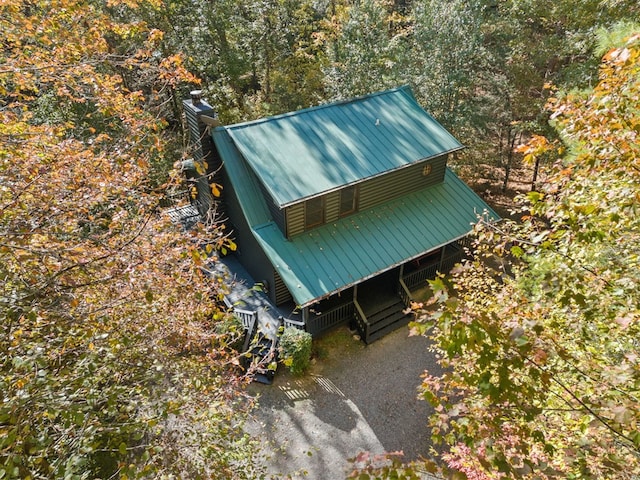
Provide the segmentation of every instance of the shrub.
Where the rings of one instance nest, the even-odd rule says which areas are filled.
[[[292,373],[297,375],[303,373],[309,368],[310,364],[312,348],[312,337],[310,333],[294,327],[288,327],[284,329],[280,339],[279,350],[284,364],[288,367]]]

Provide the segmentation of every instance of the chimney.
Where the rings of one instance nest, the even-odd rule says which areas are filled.
[[[219,157],[212,140],[209,129],[219,125],[217,113],[206,101],[202,100],[202,90],[194,90],[190,92],[190,99],[182,101],[189,129],[190,143],[193,152],[193,156],[196,161],[205,161],[207,164],[207,173],[211,174],[217,170],[221,163]]]
[[[183,106],[189,130],[190,146],[193,158],[192,162],[187,161],[183,167],[188,180],[195,183],[198,194],[196,204],[201,215],[205,216],[214,202],[209,185],[213,180],[213,174],[220,169],[222,163],[210,133],[210,129],[219,125],[216,111],[202,98],[202,90],[194,90],[190,92],[190,99],[183,100]],[[206,161],[206,176],[199,173],[196,164],[202,164]]]

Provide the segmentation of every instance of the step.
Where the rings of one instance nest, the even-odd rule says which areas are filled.
[[[402,300],[396,295],[394,295],[382,300],[379,299],[375,300],[364,301],[360,303],[361,307],[363,311],[367,317],[372,316],[381,311],[385,310],[398,304]]]
[[[398,321],[403,319],[406,315],[400,311],[401,312],[396,312],[381,319],[374,323],[368,322],[370,334],[376,332],[381,329],[385,328],[385,327]]]
[[[408,324],[411,319],[411,315],[404,315],[394,322],[389,324],[382,328],[372,333],[366,338],[364,338],[365,343],[369,344],[381,338],[395,330],[404,326]]]
[[[275,341],[267,337],[261,332],[256,332],[251,340],[248,351],[244,352],[242,365],[245,370],[248,370],[254,361],[262,366],[254,369],[251,373],[253,380],[260,383],[270,384],[273,380],[275,372],[267,367],[273,362],[277,362],[278,353],[277,346]]]
[[[404,310],[404,303],[397,299],[394,303],[367,315],[367,322],[371,325],[377,324],[382,321],[388,317],[393,315]]]

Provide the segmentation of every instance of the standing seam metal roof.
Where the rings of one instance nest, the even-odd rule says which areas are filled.
[[[497,219],[496,214],[468,187],[452,172],[448,170],[443,183],[386,203],[375,208],[318,228],[290,239],[286,240],[277,226],[272,223],[264,224],[254,229],[255,236],[299,305],[305,306],[331,294],[335,293],[449,243],[468,234],[482,213]]]
[[[226,130],[249,166],[260,179],[273,199],[281,208],[305,199],[403,167],[462,148],[461,144],[418,104],[407,86],[342,102],[324,105],[264,119],[218,128]]]
[[[484,214],[497,219],[495,212],[448,168],[445,174],[444,182],[404,196],[288,239],[273,221],[269,212],[255,171],[244,158],[233,134],[235,126],[216,129],[212,135],[224,163],[226,171],[254,236],[288,288],[297,304],[305,306],[415,258],[464,236],[470,232],[479,215]],[[246,129],[261,122],[243,124]],[[415,143],[422,145],[425,141],[415,138]],[[336,118],[336,114],[329,112],[327,117]],[[331,108],[342,108],[341,103]],[[394,94],[404,90],[393,90]]]

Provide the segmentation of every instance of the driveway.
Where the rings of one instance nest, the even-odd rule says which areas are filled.
[[[432,411],[427,403],[417,398],[417,388],[424,369],[434,373],[439,371],[433,354],[429,351],[427,339],[420,337],[408,337],[408,328],[401,328],[368,346],[353,337],[346,327],[337,329],[314,342],[316,358],[310,372],[303,377],[294,377],[281,365],[272,385],[251,384],[250,391],[259,396],[259,405],[247,430],[262,440],[265,463],[270,474],[283,478],[323,480],[343,479],[354,469],[349,459],[364,451],[375,453],[402,451],[406,461],[429,455],[430,442],[427,418]]]

